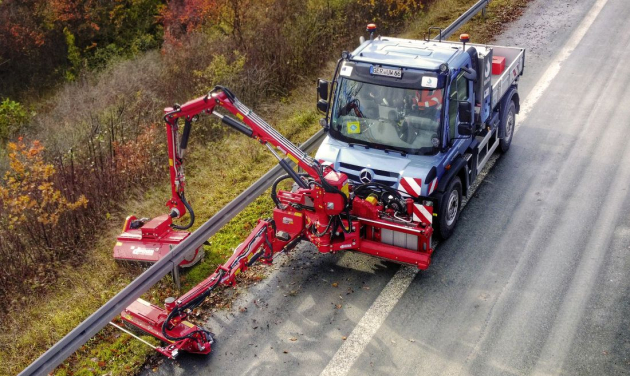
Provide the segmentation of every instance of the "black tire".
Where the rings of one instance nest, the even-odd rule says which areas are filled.
[[[434,226],[435,232],[440,238],[446,240],[451,236],[457,223],[458,218],[461,210],[462,196],[462,185],[459,177],[455,177],[448,185],[438,208],[438,216]]]
[[[515,127],[515,123],[516,105],[511,99],[509,105],[508,103],[506,114],[502,118],[502,122],[501,126],[505,129],[505,137],[500,140],[500,149],[503,154],[508,151],[510,147]]]

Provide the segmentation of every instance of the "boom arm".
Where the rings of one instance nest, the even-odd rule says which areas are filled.
[[[226,88],[218,86],[206,95],[195,99],[175,108],[169,107],[165,109],[165,119],[168,125],[175,124],[179,118],[184,118],[188,121],[203,112],[217,116],[225,124],[249,137],[256,139],[264,145],[270,144],[286,155],[309,175],[317,178],[320,174],[320,164],[278,132],[250,109],[243,104]],[[280,164],[302,188],[307,188],[291,167],[271,149],[270,149],[278,159]],[[217,104],[233,114],[245,124],[233,118],[213,112]]]
[[[287,139],[242,103],[226,88],[217,86],[208,94],[180,105],[165,108],[165,114],[164,119],[166,123],[169,166],[171,185],[171,198],[166,205],[171,208],[170,217],[175,218],[181,218],[188,211],[192,218],[187,226],[172,225],[177,229],[186,229],[192,226],[194,219],[194,212],[186,200],[184,193],[185,181],[183,166],[183,159],[190,133],[192,122],[196,120],[198,115],[204,112],[219,117],[223,123],[240,132],[266,145],[278,160],[281,166],[301,188],[308,188],[283,158],[279,157],[272,148],[267,145],[270,144],[286,155],[312,177],[317,177],[320,166],[316,161]],[[248,125],[247,126],[235,119],[213,112],[217,105],[223,107]],[[178,118],[184,118],[184,129],[180,142],[178,146]]]

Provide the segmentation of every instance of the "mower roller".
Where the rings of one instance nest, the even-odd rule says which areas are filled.
[[[178,242],[186,236],[172,229],[171,220],[190,208],[183,195],[183,174],[178,152],[175,148],[177,119],[183,118],[186,124],[183,139],[187,142],[192,120],[203,113],[216,115],[226,125],[266,146],[277,159],[286,173],[275,181],[272,187],[271,196],[275,205],[272,218],[261,219],[245,241],[238,246],[228,261],[202,282],[179,298],[167,298],[163,308],[139,299],[121,313],[123,321],[165,342],[166,346],[158,348],[159,352],[173,359],[181,351],[203,354],[211,352],[213,337],[211,333],[187,320],[190,313],[219,285],[235,285],[236,275],[258,261],[270,264],[275,253],[291,250],[302,239],[313,243],[321,253],[333,253],[350,250],[425,269],[429,266],[432,254],[431,241],[433,230],[430,223],[413,214],[419,210],[432,215],[434,202],[428,197],[408,197],[395,189],[381,183],[352,184],[346,175],[312,158],[288,140],[243,104],[226,88],[217,86],[208,94],[181,105],[164,109],[167,128],[173,136],[169,141],[169,158],[173,188],[173,197],[169,204],[172,214],[153,219],[137,229],[132,227],[133,219],[129,219],[119,240],[125,246],[132,243],[129,237],[134,236],[161,249]],[[278,190],[278,183],[291,179],[295,184],[291,191]],[[285,155],[299,166],[303,173],[296,172],[276,151]],[[217,105],[235,115],[239,120],[214,112]],[[136,254],[142,253],[136,244]]]

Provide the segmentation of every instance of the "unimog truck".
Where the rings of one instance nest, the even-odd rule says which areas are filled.
[[[469,36],[463,33],[459,43],[440,40],[414,40],[380,36],[374,37],[377,28],[372,24],[367,26],[371,39],[365,40],[352,52],[343,52],[332,81],[318,80],[318,109],[327,115],[320,122],[328,134],[316,154],[317,161],[332,164],[335,170],[345,173],[352,182],[365,184],[371,182],[394,188],[426,206],[434,204],[432,212],[421,211],[413,214],[433,224],[435,234],[445,240],[452,234],[460,213],[462,201],[481,170],[495,151],[506,152],[510,146],[520,105],[518,86],[519,77],[523,74],[525,49],[468,43]],[[391,238],[391,244],[401,244],[405,239]]]

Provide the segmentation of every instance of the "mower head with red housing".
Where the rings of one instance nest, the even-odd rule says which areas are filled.
[[[172,228],[172,217],[166,214],[150,220],[146,219],[138,219],[134,216],[127,217],[122,233],[118,237],[113,253],[115,260],[135,261],[139,262],[154,263],[170,252],[171,249],[182,242],[190,233],[186,231],[176,230]],[[204,252],[203,245],[190,253],[179,265],[181,267],[189,267],[195,264],[203,258]]]
[[[113,252],[114,258],[118,260],[133,261],[152,263],[156,262],[169,253],[171,249],[181,243],[190,233],[184,230],[191,228],[195,220],[194,211],[184,195],[185,179],[183,161],[194,117],[185,117],[183,132],[180,136],[177,118],[168,117],[179,111],[170,107],[166,112],[165,118],[167,139],[167,145],[171,191],[171,199],[165,204],[170,209],[170,213],[159,216],[150,220],[146,218],[139,219],[134,216],[127,217],[123,229],[123,233],[119,235]],[[204,254],[203,245],[190,253],[178,266],[189,267],[195,264],[203,258]],[[188,224],[182,226],[173,224],[173,219],[182,218],[186,213],[190,214]]]

